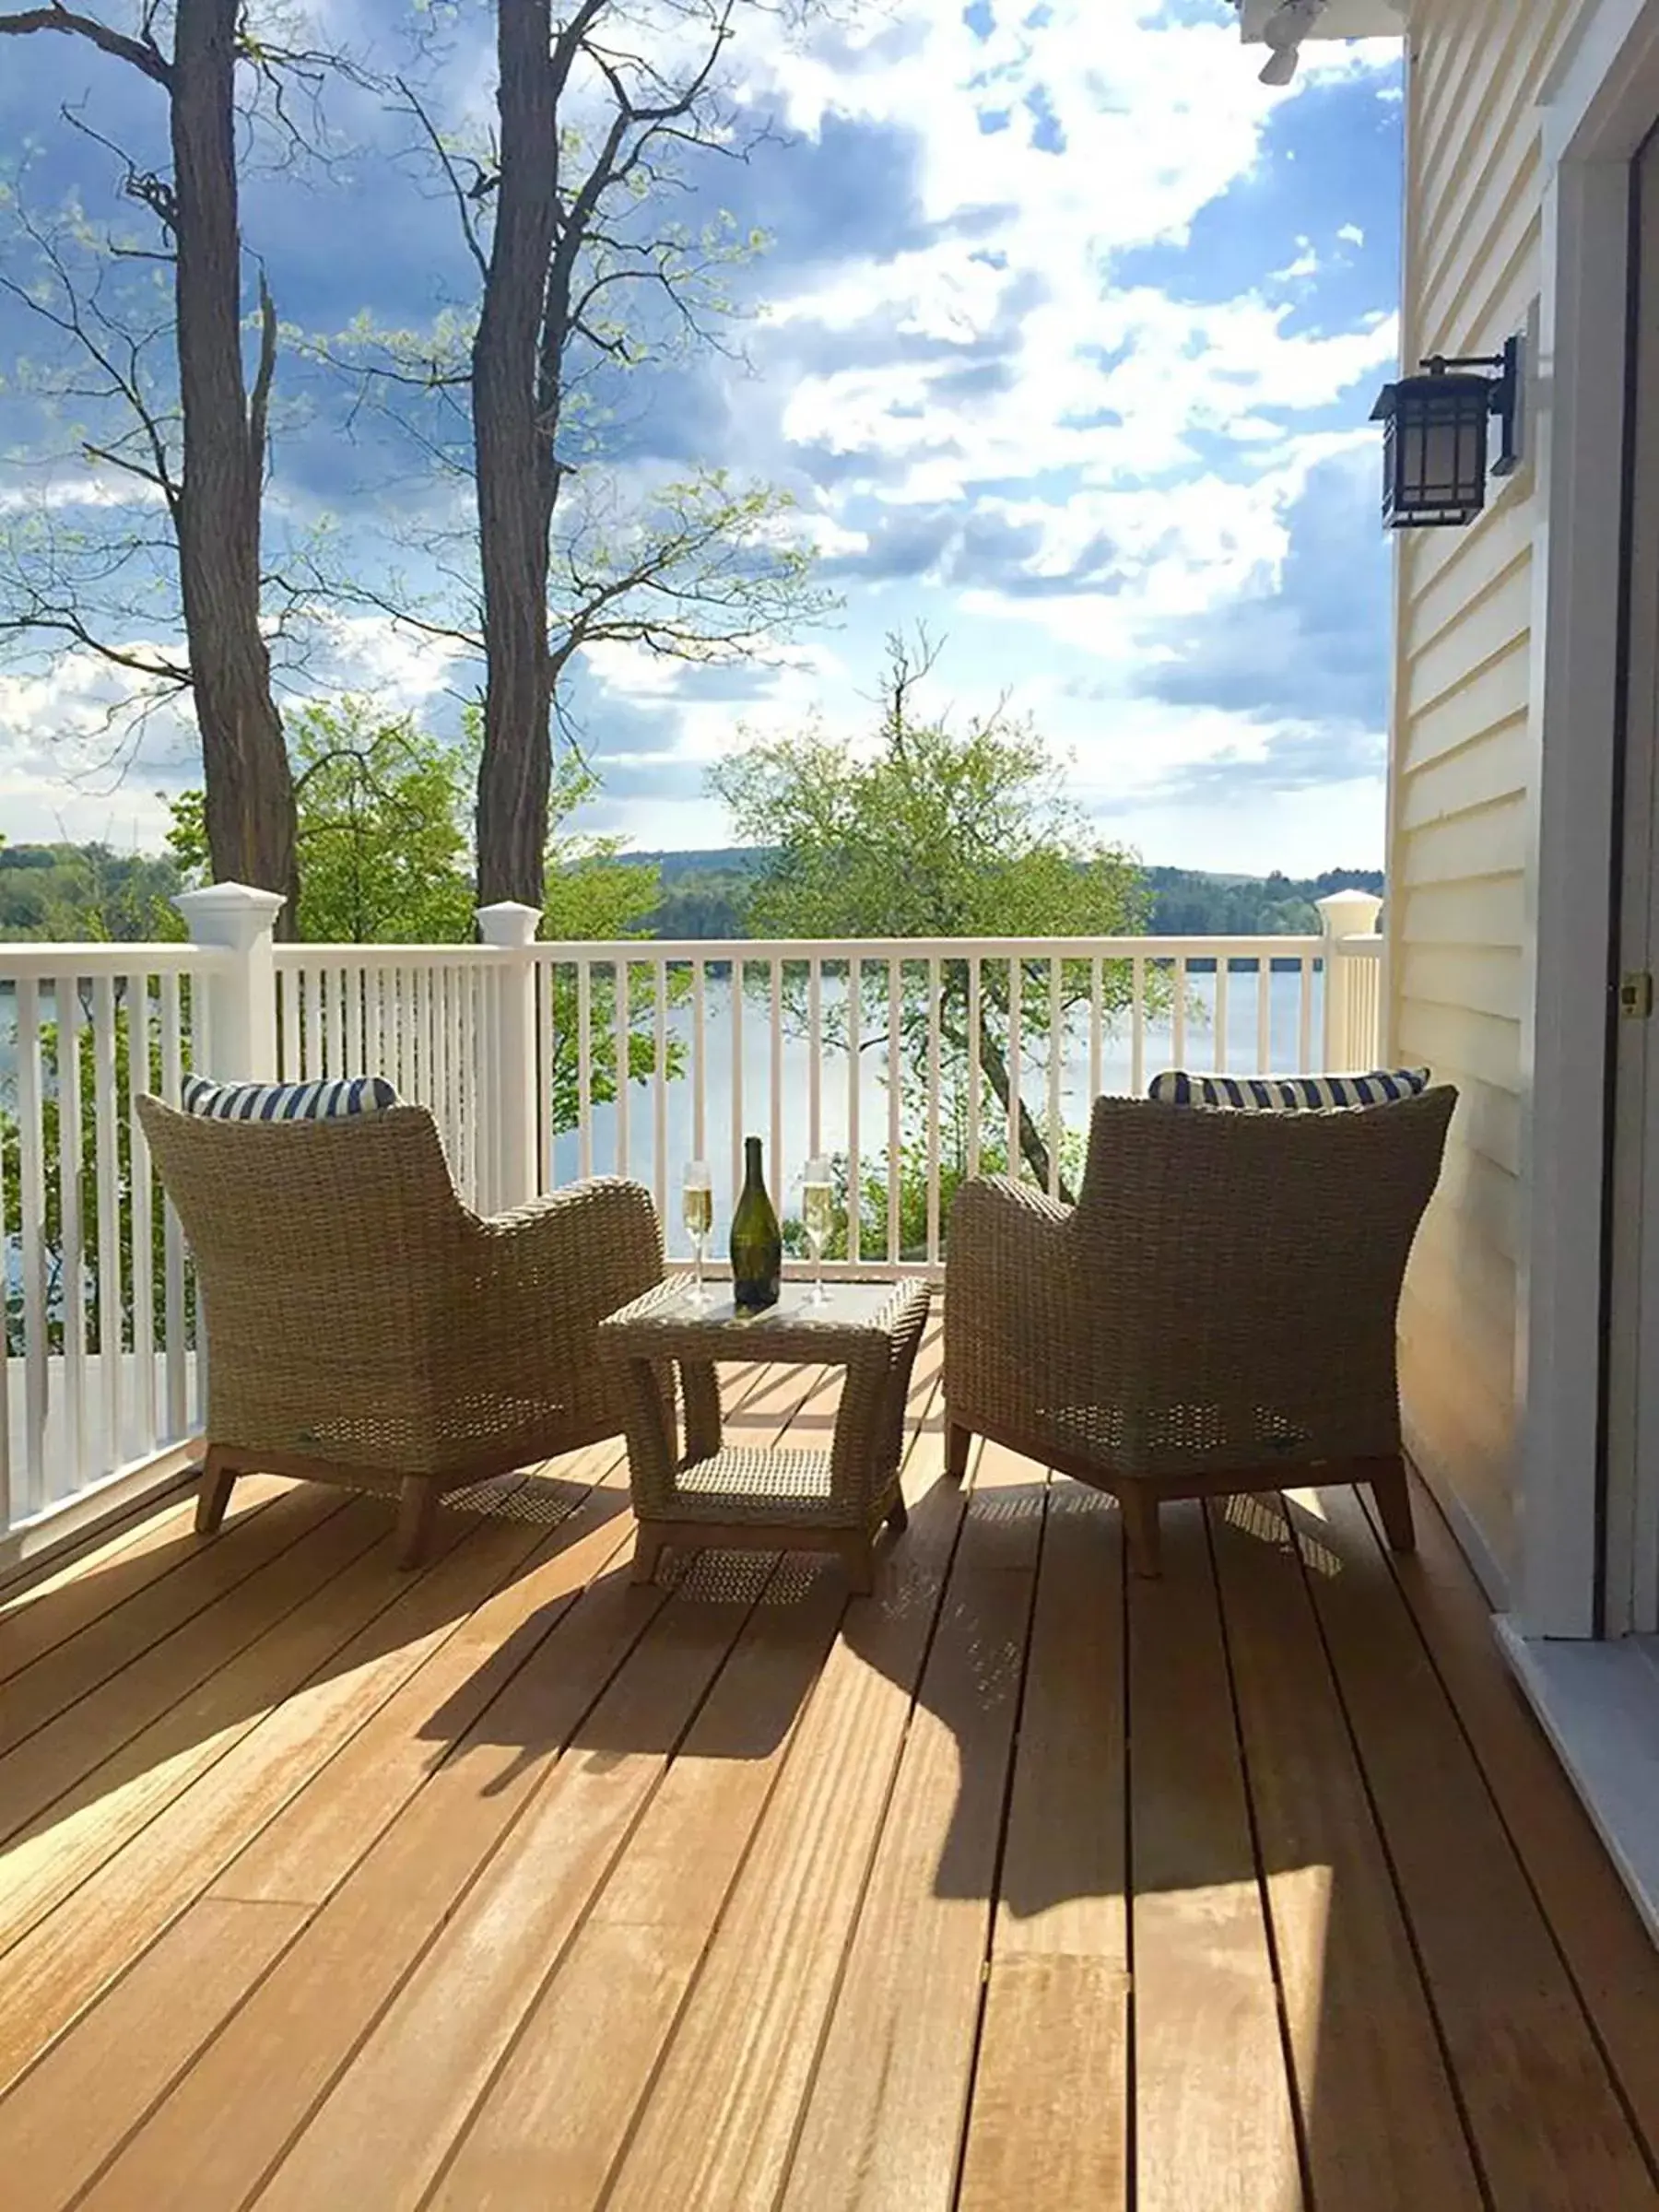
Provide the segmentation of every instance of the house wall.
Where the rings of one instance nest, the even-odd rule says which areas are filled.
[[[1409,1449],[1456,1516],[1488,1579],[1505,1584],[1516,1565],[1516,1352],[1520,1265],[1524,994],[1537,724],[1531,700],[1536,484],[1524,466],[1467,530],[1402,532],[1396,545],[1397,640],[1391,772],[1389,1019],[1394,1052],[1404,1061],[1424,1061],[1462,1093],[1442,1183],[1414,1254],[1402,1312],[1402,1380]],[[1536,315],[1542,269],[1540,91],[1591,0],[1415,0],[1409,42],[1403,357],[1495,353]]]

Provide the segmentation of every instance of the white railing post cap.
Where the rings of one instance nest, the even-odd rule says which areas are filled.
[[[281,894],[232,881],[215,884],[176,895],[173,900],[196,943],[250,950],[263,935],[272,930],[287,899]]]
[[[1383,904],[1382,898],[1358,888],[1335,891],[1315,902],[1326,936],[1340,938],[1375,934],[1377,921]]]
[[[503,900],[476,910],[483,943],[488,946],[503,948],[526,948],[534,943],[542,912],[539,907],[512,900]]]

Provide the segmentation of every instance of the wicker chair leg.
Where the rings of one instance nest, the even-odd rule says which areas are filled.
[[[637,1584],[649,1584],[654,1581],[662,1554],[666,1547],[665,1540],[641,1529],[637,1534],[631,1566],[631,1581]]]
[[[1161,1546],[1159,1500],[1152,1490],[1138,1483],[1127,1485],[1120,1495],[1131,1567],[1137,1575],[1147,1579],[1158,1579],[1161,1573]]]
[[[946,1472],[947,1479],[961,1480],[965,1476],[972,1432],[967,1428],[953,1422],[947,1422],[946,1447]]]
[[[202,1469],[195,1508],[194,1527],[198,1535],[209,1535],[217,1532],[222,1525],[238,1471],[227,1464],[225,1455],[218,1448],[209,1447]]]
[[[406,1477],[400,1488],[397,1512],[396,1547],[397,1566],[403,1571],[411,1571],[423,1565],[436,1523],[439,1497],[438,1485],[428,1477]]]
[[[1371,1463],[1367,1475],[1390,1547],[1397,1552],[1409,1553],[1416,1549],[1415,1532],[1408,1481],[1403,1461],[1396,1459]]]

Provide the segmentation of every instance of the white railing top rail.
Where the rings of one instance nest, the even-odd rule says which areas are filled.
[[[1323,935],[1255,937],[1118,935],[1027,937],[1017,936],[661,939],[538,941],[530,948],[538,959],[554,960],[606,959],[621,957],[676,962],[782,959],[794,961],[859,958],[866,959],[1042,958],[1069,959],[1154,958],[1164,959],[1229,957],[1247,958],[1318,956],[1328,942]]]
[[[63,975],[194,974],[229,969],[234,958],[228,949],[206,947],[186,941],[56,943],[31,941],[0,941],[0,982],[33,978],[48,982]]]
[[[1190,935],[767,938],[629,938],[608,940],[543,939],[524,947],[479,944],[282,943],[275,948],[279,969],[327,965],[464,965],[511,959],[526,952],[542,961],[608,961],[618,959],[671,962],[828,959],[908,959],[931,958],[1133,959],[1319,957],[1333,940],[1324,935]],[[1381,945],[1381,939],[1347,938],[1334,940],[1347,948],[1370,949]]]

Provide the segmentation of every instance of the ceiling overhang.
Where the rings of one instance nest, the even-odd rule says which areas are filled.
[[[1406,0],[1331,0],[1306,37],[1312,41],[1322,41],[1404,35],[1406,26]],[[1263,44],[1265,26],[1280,4],[1280,0],[1239,0],[1242,38],[1246,43]]]

